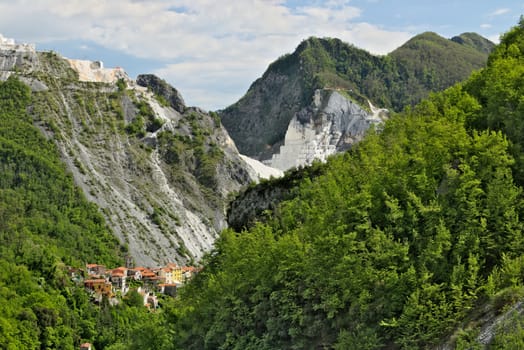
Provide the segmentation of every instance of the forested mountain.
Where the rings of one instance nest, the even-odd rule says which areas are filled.
[[[484,66],[492,43],[476,34],[466,33],[451,40],[445,39],[434,33],[425,33],[417,36],[386,56],[376,56],[336,39],[322,38],[310,38],[302,42],[292,54],[285,55],[270,65],[262,77],[253,83],[244,97],[234,104],[219,113],[224,125],[242,153],[260,159],[267,159],[277,152],[284,138],[288,125],[295,114],[311,104],[316,89],[334,89],[343,91],[363,108],[368,108],[368,99],[376,106],[399,112],[405,105],[412,105],[432,91],[439,91],[468,77],[471,72]]]
[[[234,229],[223,230],[212,251],[202,259],[203,271],[173,299],[165,298],[156,312],[148,312],[139,293],[130,293],[113,307],[105,297],[98,305],[91,302],[82,285],[72,281],[68,271],[94,261],[112,268],[122,264],[127,253],[151,262],[166,258],[166,251],[183,261],[203,255],[224,223],[225,200],[254,178],[221,126],[218,115],[186,106],[177,91],[155,76],[140,76],[137,86],[119,71],[104,71],[94,62],[69,62],[52,52],[14,51],[0,52],[0,123],[0,349],[74,349],[87,340],[97,349],[420,349],[445,348],[468,349],[512,349],[524,346],[524,320],[522,316],[524,253],[522,186],[524,182],[523,120],[524,20],[506,34],[488,59],[486,67],[463,82],[405,109],[376,129],[372,127],[367,137],[351,150],[305,170],[296,169],[283,178],[252,185],[230,210],[237,213]],[[399,64],[392,56],[376,57],[335,40],[308,39],[297,52],[275,62],[263,78],[289,95],[275,101],[297,107],[316,86],[343,91],[360,104],[367,96],[392,109],[406,86],[416,91],[424,67],[415,65],[401,76],[416,83],[384,89],[372,81]],[[490,43],[466,33],[451,43],[426,32],[395,52],[404,59],[422,60],[414,48],[419,45],[441,59],[445,54],[434,47],[445,46],[445,51],[488,52]],[[286,73],[308,68],[310,81]],[[260,80],[249,93],[264,101]],[[188,246],[205,228],[209,238]],[[358,77],[359,81],[346,80],[345,75]],[[345,59],[333,59],[345,51]]]
[[[450,40],[440,37],[437,33],[427,32],[414,37],[388,55],[395,62],[400,75],[398,79],[393,78],[392,90],[388,91],[390,95],[389,100],[382,100],[386,107],[399,111],[406,105],[413,105],[428,95],[429,91],[440,91],[468,77],[473,70],[483,67],[486,63],[487,56],[493,48],[493,43],[479,35],[467,33],[454,37]]]
[[[277,206],[264,211],[264,220],[244,231],[225,230],[206,260],[204,270],[192,284],[185,288],[171,317],[176,349],[427,349],[438,348],[475,349],[516,349],[524,346],[523,320],[515,303],[523,298],[524,252],[522,185],[522,119],[522,78],[524,74],[524,19],[504,36],[489,58],[487,67],[463,83],[436,94],[388,120],[380,132],[373,131],[351,151],[331,158],[314,176],[305,176],[286,199]],[[491,328],[484,328],[484,322],[501,314],[505,315]],[[282,64],[289,57],[280,61],[280,69],[293,67]]]
[[[489,40],[475,33],[463,33],[458,36],[451,38],[451,40],[460,44],[471,47],[481,52],[483,52],[489,55],[494,48],[495,44]]]

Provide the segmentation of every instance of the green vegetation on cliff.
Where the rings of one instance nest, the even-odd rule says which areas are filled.
[[[331,158],[318,177],[304,177],[292,197],[280,203],[264,221],[243,232],[225,231],[216,243],[215,250],[207,257],[205,269],[183,292],[172,317],[177,349],[415,349],[432,348],[452,337],[452,345],[459,349],[478,348],[478,307],[488,305],[498,313],[523,295],[524,249],[521,162],[522,157],[520,125],[523,121],[521,71],[524,66],[524,20],[519,25],[506,34],[490,58],[487,68],[476,74],[467,82],[434,95],[388,121],[380,133],[373,132],[350,152]],[[490,348],[496,349],[521,346],[522,317],[517,314],[512,321],[501,323]]]

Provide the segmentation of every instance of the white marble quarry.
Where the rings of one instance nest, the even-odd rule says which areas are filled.
[[[280,148],[279,153],[274,154],[270,160],[265,161],[266,165],[285,171],[293,167],[309,165],[315,160],[325,161],[331,155],[350,148],[352,144],[361,140],[367,130],[374,124],[380,124],[387,115],[387,110],[376,108],[369,102],[371,113],[364,110],[357,104],[337,91],[324,89],[316,91],[313,100],[312,105],[298,112],[291,121],[286,132],[284,143]]]
[[[34,44],[18,43],[13,39],[7,38],[0,34],[0,81],[4,81],[17,71],[32,72],[39,64],[37,55]]]
[[[284,143],[280,148],[280,152],[273,155],[269,164],[270,166],[284,171],[293,167],[311,164],[314,159],[318,159],[324,161],[330,155],[336,153],[336,146],[331,144],[334,136],[329,133],[329,125],[323,125],[321,130],[317,133],[315,126],[310,123],[303,124],[297,120],[296,115],[291,121],[287,130]]]
[[[248,167],[248,171],[252,172],[251,176],[254,178],[259,180],[262,179],[278,178],[283,176],[284,172],[281,170],[276,168],[270,167],[257,160],[244,155],[240,155],[241,159],[246,163]]]
[[[122,67],[108,68],[104,68],[102,61],[95,61],[72,59],[66,59],[73,69],[78,72],[80,81],[91,82],[96,82],[113,83],[122,78],[127,81],[130,80],[127,74]]]

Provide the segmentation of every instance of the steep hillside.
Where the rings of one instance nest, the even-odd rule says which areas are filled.
[[[523,97],[524,91],[523,79],[524,75],[524,24],[521,20],[520,26],[504,35],[500,43],[494,50],[488,61],[486,69],[479,74],[475,74],[465,85],[465,91],[476,97],[483,107],[482,112],[476,118],[469,121],[471,127],[496,130],[502,131],[512,143],[511,150],[516,160],[514,168],[515,176],[521,185],[524,185],[524,101]]]
[[[302,42],[293,53],[282,57],[270,65],[264,75],[252,84],[244,97],[234,104],[219,113],[224,125],[242,153],[260,159],[270,159],[273,154],[277,153],[284,140],[290,122],[297,113],[307,108],[313,103],[315,91],[319,89],[334,89],[346,92],[351,100],[358,103],[364,110],[368,109],[368,100],[374,105],[392,110],[399,111],[406,105],[415,103],[432,91],[440,90],[466,78],[473,70],[481,68],[486,63],[489,41],[470,34],[461,34],[461,43],[439,37],[433,33],[424,33],[414,38],[387,56],[376,56],[336,39],[328,39],[310,38]]]
[[[71,283],[67,274],[69,266],[83,267],[85,262],[95,258],[101,264],[115,265],[122,264],[126,249],[113,235],[95,205],[87,201],[62,162],[58,150],[53,142],[47,140],[33,124],[26,110],[31,104],[31,92],[27,86],[13,78],[0,83],[0,307],[0,347],[7,349],[74,349],[82,339],[90,337],[90,325],[97,320],[91,317],[92,308],[84,291]]]
[[[16,75],[33,88],[33,99],[30,112],[36,124],[49,139],[56,142],[64,161],[89,200],[98,205],[112,230],[128,248],[136,263],[153,266],[170,261],[198,260],[210,249],[219,231],[226,227],[225,213],[228,194],[239,189],[256,178],[255,172],[240,156],[216,114],[208,114],[197,108],[185,106],[183,100],[176,90],[160,79],[149,75],[139,76],[137,84],[128,78],[122,69],[107,69],[99,62],[66,60],[54,53],[47,52],[41,53],[30,49],[0,51],[1,77]]]
[[[250,227],[242,232],[227,230],[221,236],[203,271],[196,280],[183,291],[173,318],[177,346],[186,349],[480,349],[517,349],[523,347],[524,206],[520,175],[523,156],[519,132],[524,117],[522,83],[524,60],[524,20],[504,36],[491,56],[487,67],[474,75],[468,81],[436,94],[385,122],[380,133],[372,132],[348,152],[330,158],[317,175],[279,179],[274,190],[268,182],[251,189],[238,206],[250,209],[248,204],[264,197],[283,199],[281,203],[261,209],[258,219],[247,211],[236,227]]]

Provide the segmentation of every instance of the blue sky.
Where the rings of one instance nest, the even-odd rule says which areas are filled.
[[[289,0],[72,0],[0,0],[0,35],[22,42],[35,43],[39,50],[54,50],[69,58],[103,60],[106,67],[122,66],[132,78],[141,73],[153,73],[165,79],[180,91],[188,105],[195,105],[210,110],[223,108],[237,101],[255,79],[261,76],[269,64],[280,56],[293,51],[300,41],[310,36],[335,37],[377,54],[385,54],[395,49],[414,35],[426,31],[434,31],[447,38],[466,32],[476,32],[494,41],[504,32],[517,23],[524,10],[524,0],[407,1],[403,0],[313,0],[303,1]]]

